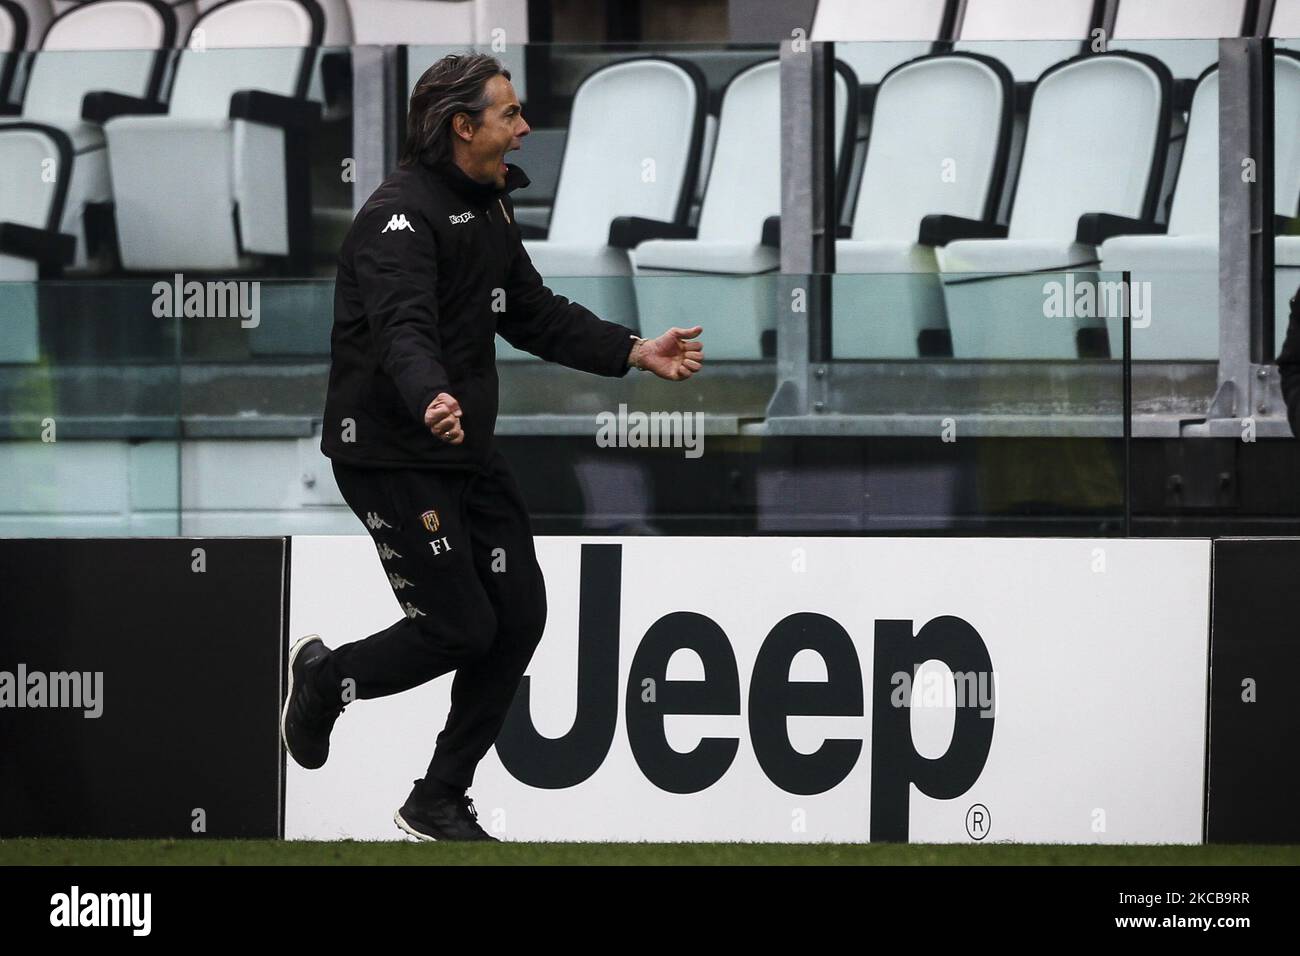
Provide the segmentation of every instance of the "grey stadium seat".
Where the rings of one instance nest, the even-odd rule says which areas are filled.
[[[704,126],[705,94],[703,78],[693,65],[655,56],[619,61],[595,70],[583,80],[574,98],[567,140],[546,239],[524,241],[532,262],[551,288],[580,302],[601,317],[637,328],[631,265],[625,245],[612,243],[613,222],[621,217],[636,217],[649,222],[650,235],[679,235],[685,226],[694,187]],[[525,357],[499,339],[499,358]]]
[[[104,134],[100,122],[107,93],[133,102],[150,101],[157,96],[167,49],[174,40],[174,22],[169,8],[152,0],[91,0],[57,17],[47,30],[42,51],[35,55],[18,122],[0,121],[0,173],[7,187],[0,196],[0,222],[5,223],[9,240],[0,259],[0,277],[15,279],[35,278],[38,272],[69,264],[76,270],[92,271],[108,264],[110,245],[96,241],[110,236],[104,205],[112,200]],[[17,235],[24,237],[25,245],[13,246]],[[69,242],[73,245],[71,259],[65,256]],[[61,232],[72,239],[56,238]]]
[[[1151,231],[1168,143],[1171,80],[1167,69],[1155,59],[1137,54],[1113,53],[1082,56],[1048,70],[1035,86],[1022,162],[1006,237],[950,240],[937,251],[955,356],[963,358],[1066,358],[1098,352],[1105,324],[1100,317],[1047,318],[1045,282],[1063,271],[1097,266],[1101,228],[1116,232]]]
[[[1133,357],[1138,359],[1215,360],[1218,356],[1219,208],[1218,71],[1215,67],[1200,80],[1193,102],[1186,143],[1166,234],[1122,236],[1107,240],[1100,248],[1103,272],[1131,271],[1133,282],[1151,282],[1151,324],[1132,330]],[[1290,218],[1300,214],[1300,58],[1280,52],[1275,61],[1275,114],[1274,162],[1276,214]],[[1285,333],[1287,301],[1300,281],[1296,270],[1300,265],[1291,252],[1298,237],[1283,236],[1276,241],[1278,332]],[[1112,322],[1112,342],[1123,330],[1118,322]]]
[[[1218,61],[1218,39],[1252,35],[1254,24],[1250,19],[1255,6],[1249,0],[1120,0],[1109,49],[1145,53],[1162,60],[1176,80],[1193,81]]]
[[[762,357],[764,333],[774,334],[776,322],[776,272],[779,266],[779,246],[763,244],[765,222],[781,213],[780,67],[776,59],[751,66],[735,76],[724,89],[711,168],[696,230],[690,238],[651,239],[637,243],[631,253],[639,319],[658,327],[703,325],[711,359],[756,359]],[[845,132],[856,117],[856,79],[842,63],[835,76],[837,165],[841,170],[847,165]],[[640,237],[634,232],[626,238],[629,245]]]
[[[936,42],[941,40],[950,14],[949,0],[875,0],[869,3],[858,0],[818,0],[809,38],[816,41],[845,41],[835,54],[852,69],[862,85],[876,85],[889,70],[902,63],[933,51]]]
[[[953,49],[957,52],[977,53],[998,59],[1007,67],[1017,82],[1030,83],[1052,66],[1081,53],[1094,28],[1100,26],[1103,3],[1098,0],[1056,0],[1046,3],[1041,0],[967,0]]]
[[[832,353],[836,358],[900,358],[952,354],[935,254],[923,227],[937,224],[927,217],[948,216],[985,224],[995,220],[1006,171],[1012,111],[1012,79],[1006,68],[996,60],[971,54],[938,54],[917,59],[888,73],[878,90],[862,180],[855,205],[850,238],[836,241],[837,278],[833,300]],[[846,273],[873,273],[858,280]]]
[[[195,20],[194,32],[202,30],[204,50],[187,49],[181,52],[166,116],[121,116],[106,123],[123,268],[136,271],[171,270],[240,271],[259,267],[266,256],[288,261],[295,271],[307,271],[310,257],[310,200],[306,136],[320,116],[320,106],[306,99],[316,51],[323,34],[323,17],[316,0],[226,0]]]

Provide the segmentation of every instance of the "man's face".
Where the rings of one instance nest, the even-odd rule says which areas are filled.
[[[465,145],[466,174],[480,183],[494,182],[499,189],[504,187],[506,174],[505,157],[507,153],[521,147],[521,139],[530,132],[530,127],[522,116],[521,108],[510,81],[498,74],[488,81],[486,91],[492,103],[483,111],[479,126],[474,127],[472,137]]]

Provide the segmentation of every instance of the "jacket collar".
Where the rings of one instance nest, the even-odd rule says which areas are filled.
[[[425,168],[443,180],[447,185],[464,198],[483,204],[487,204],[509,193],[515,189],[530,185],[530,179],[520,167],[508,163],[504,189],[498,189],[495,183],[480,183],[470,178],[453,161],[443,161],[438,163],[424,164]]]

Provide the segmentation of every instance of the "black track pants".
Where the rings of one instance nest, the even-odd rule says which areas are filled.
[[[389,628],[334,650],[320,676],[322,688],[336,694],[348,678],[358,699],[396,694],[454,670],[449,717],[438,738],[427,776],[455,787],[470,787],[476,767],[498,735],[521,678],[543,632],[547,610],[544,579],[536,559],[528,515],[514,477],[499,450],[481,472],[359,468],[335,462],[332,468],[344,499],[369,530],[404,617]]]

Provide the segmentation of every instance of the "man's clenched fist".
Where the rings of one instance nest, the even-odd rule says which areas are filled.
[[[464,440],[464,434],[460,422],[462,411],[458,401],[448,393],[443,392],[438,394],[430,404],[424,414],[424,423],[437,438],[453,445],[460,445]]]

